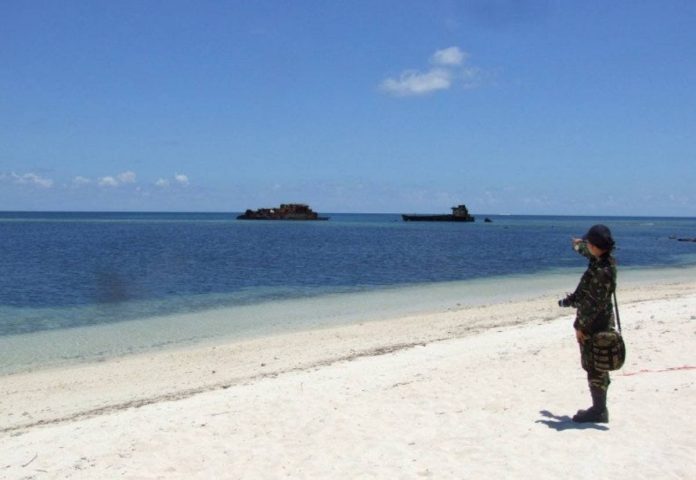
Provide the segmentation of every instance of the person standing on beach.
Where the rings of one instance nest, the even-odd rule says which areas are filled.
[[[577,312],[574,326],[581,353],[581,364],[587,375],[593,405],[585,410],[579,410],[572,418],[573,422],[583,423],[587,422],[606,423],[610,420],[606,403],[610,378],[608,372],[594,369],[591,353],[591,339],[593,334],[614,328],[614,320],[612,296],[616,288],[616,262],[612,255],[615,243],[609,228],[604,225],[599,224],[591,227],[581,239],[573,238],[572,243],[573,249],[589,259],[589,263],[574,293],[559,301],[559,306],[576,308]]]

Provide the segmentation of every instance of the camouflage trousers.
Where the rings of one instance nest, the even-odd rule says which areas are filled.
[[[588,339],[580,346],[581,358],[581,363],[582,367],[587,373],[588,384],[591,390],[594,387],[602,390],[607,391],[610,383],[610,379],[609,372],[596,370],[593,366],[591,348],[591,343]]]

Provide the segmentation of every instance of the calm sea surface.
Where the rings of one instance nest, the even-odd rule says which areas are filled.
[[[379,288],[541,273],[584,267],[584,262],[569,247],[571,237],[582,235],[593,223],[606,223],[613,231],[618,247],[616,256],[622,268],[696,265],[696,243],[680,242],[671,237],[696,237],[696,219],[670,218],[511,216],[489,216],[493,223],[484,223],[481,215],[475,223],[404,223],[398,214],[333,214],[327,222],[237,221],[234,214],[172,213],[26,213],[0,212],[0,336],[112,323],[220,308],[253,305],[282,300],[314,297],[327,294],[360,292]]]

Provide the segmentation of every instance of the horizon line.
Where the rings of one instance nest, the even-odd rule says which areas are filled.
[[[168,211],[164,210],[160,211],[154,210],[0,210],[0,214],[39,214],[43,213],[58,214],[170,214],[229,214],[231,215],[244,212],[244,210],[196,210],[189,211],[177,210]],[[674,215],[641,215],[619,214],[571,214],[549,213],[481,213],[471,212],[473,215],[506,217],[515,216],[556,217],[567,217],[590,218],[596,217],[609,218],[667,218],[696,219],[696,216]],[[353,212],[344,211],[340,212],[332,212],[326,211],[322,213],[337,215],[402,215],[403,213],[414,214],[435,214],[438,212],[361,212],[357,211]]]

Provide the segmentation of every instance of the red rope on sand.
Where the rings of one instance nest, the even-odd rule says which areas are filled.
[[[644,369],[636,372],[626,373],[621,374],[618,376],[632,376],[644,373],[661,373],[674,371],[685,370],[696,370],[696,366],[685,365],[680,367],[672,367],[660,370],[656,370]]]

